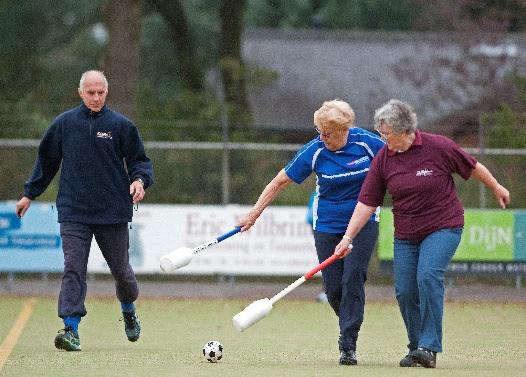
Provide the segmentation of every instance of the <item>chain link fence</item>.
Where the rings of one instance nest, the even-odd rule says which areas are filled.
[[[145,142],[145,148],[154,165],[155,183],[148,191],[146,203],[198,204],[253,204],[265,186],[294,155],[301,145],[296,144],[189,142]],[[3,178],[0,182],[0,200],[17,200],[22,194],[24,184],[32,170],[39,143],[38,139],[0,139],[0,168]],[[526,178],[524,174],[526,167],[526,149],[490,149],[464,148],[470,153],[476,156],[478,160],[489,168],[502,185],[510,190],[512,197],[511,208],[526,208]],[[472,180],[465,181],[459,177],[455,178],[459,195],[465,206],[471,208],[496,208],[497,204],[491,192],[481,186],[478,181]],[[306,205],[309,196],[315,186],[315,179],[312,175],[303,185],[292,185],[282,192],[275,201],[275,205]],[[56,177],[49,188],[39,199],[45,201],[55,201],[58,180]],[[386,195],[386,205],[390,204]]]

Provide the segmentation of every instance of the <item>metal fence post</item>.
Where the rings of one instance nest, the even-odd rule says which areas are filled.
[[[485,134],[484,129],[484,123],[481,115],[479,115],[479,126],[478,128],[479,146],[481,160],[484,156],[485,152],[485,142],[484,138]],[[479,207],[482,208],[486,208],[486,192],[485,185],[481,182],[479,182]]]
[[[225,96],[223,80],[220,67],[217,72],[217,93],[220,105],[220,110],[222,134],[222,204],[230,204],[230,178],[229,155],[229,120],[227,104],[225,100]]]

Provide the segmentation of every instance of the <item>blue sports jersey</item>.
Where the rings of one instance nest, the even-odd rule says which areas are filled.
[[[288,177],[297,184],[301,183],[314,171],[316,175],[316,195],[313,205],[313,229],[321,232],[332,233],[344,233],[355,208],[361,187],[374,157],[385,144],[380,137],[369,131],[359,128],[350,128],[347,143],[344,147],[337,151],[329,151],[318,137],[303,146],[286,166],[284,170]],[[370,219],[378,222],[379,209]]]

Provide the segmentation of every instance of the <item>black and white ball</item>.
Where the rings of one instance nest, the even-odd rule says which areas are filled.
[[[208,342],[203,346],[203,355],[209,362],[214,363],[219,361],[222,357],[223,351],[223,347],[220,342],[215,340],[212,340]]]

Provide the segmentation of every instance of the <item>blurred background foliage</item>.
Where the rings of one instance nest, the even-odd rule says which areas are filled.
[[[424,0],[240,0],[123,0],[118,4],[128,8],[135,22],[130,23],[110,0],[3,0],[0,4],[0,82],[3,89],[0,93],[0,138],[41,138],[55,115],[80,103],[77,92],[78,80],[83,71],[94,68],[113,73],[108,101],[135,121],[144,139],[150,141],[221,141],[225,111],[229,125],[229,141],[304,143],[315,135],[309,132],[263,129],[253,124],[247,99],[247,88],[264,85],[276,79],[276,72],[246,65],[241,56],[242,35],[246,28],[252,28],[407,31],[458,32],[475,37],[474,30],[501,33],[526,32],[526,5],[524,1]],[[157,181],[147,196],[149,202],[213,204],[221,203],[221,151],[152,150],[148,152],[154,161]],[[526,148],[525,114],[526,78],[516,75],[509,77],[506,97],[497,101],[481,118],[489,125],[486,134],[486,147]],[[230,155],[232,203],[252,203],[266,184],[292,156],[291,152],[250,152],[233,151]],[[0,172],[11,179],[0,181],[0,199],[17,199],[30,172],[36,149],[0,148]],[[489,168],[498,168],[497,176],[523,193],[525,185],[508,166],[525,166],[523,157],[496,158],[485,156]],[[288,189],[278,200],[278,204],[305,204],[314,185],[313,181],[301,186]],[[460,182],[460,189],[467,206],[477,207],[478,200],[471,185]],[[55,201],[56,180],[41,199]],[[526,195],[514,198],[514,207],[525,207]],[[137,28],[138,38],[132,40],[126,28]],[[138,56],[131,54],[134,45],[139,47]],[[124,64],[130,67],[127,71],[117,70]],[[117,91],[124,86],[127,92]]]

